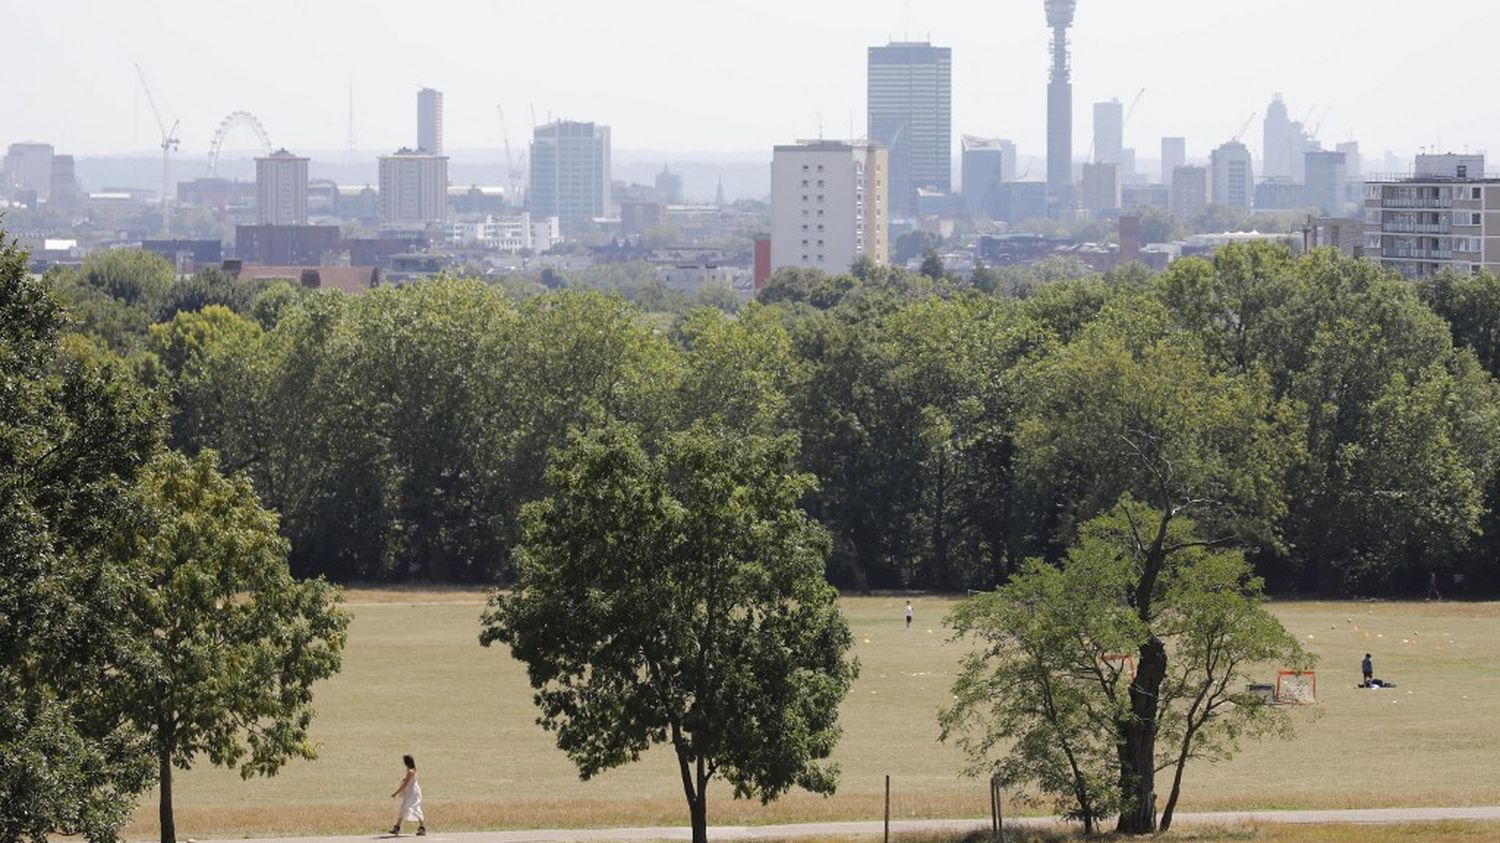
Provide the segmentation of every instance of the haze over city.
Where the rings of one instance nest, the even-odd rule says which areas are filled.
[[[495,105],[505,107],[513,143],[524,143],[532,120],[563,117],[609,124],[617,149],[744,154],[764,160],[772,144],[810,137],[863,136],[865,121],[865,48],[894,39],[929,40],[953,48],[953,132],[1009,137],[1040,164],[1044,148],[1047,35],[1039,3],[882,0],[865,3],[564,2],[537,4],[433,2],[312,3],[268,0],[226,18],[205,13],[205,4],[175,0],[142,4],[63,0],[7,8],[8,44],[0,59],[0,78],[13,80],[0,121],[0,138],[48,142],[78,156],[152,151],[158,133],[131,64],[143,66],[164,112],[180,120],[182,152],[202,155],[223,115],[242,109],[258,115],[276,144],[302,153],[345,150],[351,83],[357,148],[374,153],[411,144],[411,100],[422,85],[444,90],[447,145],[452,150],[496,150],[502,141]],[[1072,29],[1076,156],[1088,151],[1089,103],[1146,91],[1127,129],[1127,141],[1148,151],[1160,136],[1186,136],[1196,157],[1229,137],[1277,91],[1285,91],[1294,116],[1330,110],[1320,136],[1328,145],[1357,136],[1368,157],[1391,149],[1407,157],[1424,147],[1481,148],[1500,135],[1500,111],[1477,104],[1473,84],[1493,75],[1487,50],[1464,46],[1464,32],[1493,30],[1500,10],[1484,0],[1438,0],[1417,6],[1401,0],[1273,0],[1236,6],[1187,0],[1085,2]],[[1441,60],[1419,74],[1406,62],[1377,60],[1384,50],[1438,50]],[[1429,40],[1419,47],[1404,39],[1413,25]],[[230,146],[251,149],[242,137]]]

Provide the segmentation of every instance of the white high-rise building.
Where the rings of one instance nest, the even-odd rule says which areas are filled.
[[[888,261],[888,212],[891,187],[886,150],[881,146],[819,140],[774,147],[772,170],[771,268],[791,266],[811,267],[833,274],[846,273],[857,258],[865,255],[882,265]]]
[[[1170,188],[1173,183],[1173,175],[1176,168],[1186,165],[1186,143],[1184,137],[1162,137],[1161,142],[1161,165],[1162,169],[1161,182]]]
[[[1253,206],[1254,188],[1253,166],[1249,150],[1244,144],[1237,141],[1230,141],[1215,149],[1211,155],[1210,178],[1211,204],[1246,210]]]
[[[283,148],[268,156],[256,158],[257,223],[262,224],[285,225],[307,225],[308,158],[295,155]]]
[[[392,225],[424,226],[428,224],[445,222],[447,218],[448,158],[444,156],[427,154],[403,148],[393,154],[379,157],[380,197],[383,222]]]
[[[439,90],[424,88],[418,92],[417,108],[418,126],[418,136],[417,143],[418,151],[433,155],[442,155],[444,150],[443,145],[443,94]]]
[[[891,172],[890,197],[895,215],[915,216],[919,189],[948,193],[952,190],[951,48],[934,46],[926,42],[896,42],[868,49],[867,99],[869,140],[886,148]]]
[[[1094,151],[1093,162],[1122,164],[1124,114],[1123,105],[1117,98],[1106,102],[1094,103]]]

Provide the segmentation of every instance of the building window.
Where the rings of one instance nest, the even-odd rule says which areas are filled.
[[[805,180],[802,180],[801,186],[805,188],[809,186],[809,180],[803,179]]]
[[[824,165],[820,164],[816,167],[818,172],[823,172],[825,168]]]
[[[820,179],[817,182],[817,186],[822,189],[825,185],[825,184],[824,180]]]
[[[825,260],[825,256],[821,254],[820,253],[817,257],[817,258],[819,262],[824,262]]]
[[[826,241],[822,240],[818,240],[817,243],[818,247],[824,247]]]
[[[1475,200],[1482,199],[1482,188],[1478,187],[1472,187],[1471,190],[1471,198]]]
[[[809,255],[805,254],[803,254],[801,259],[803,263],[807,263],[810,259]]]
[[[820,232],[824,231],[824,225],[820,223],[817,227],[817,230]]]
[[[1470,224],[1476,226],[1482,225],[1482,215],[1477,212],[1471,212],[1471,217]]]
[[[805,247],[809,245],[809,241],[805,239],[801,241],[801,245]]]
[[[825,197],[822,193],[817,196],[817,200],[820,204],[821,203],[825,201]]]
[[[810,168],[808,164],[803,164],[801,168],[803,172],[807,172]]]
[[[803,223],[801,227],[801,230],[805,232],[809,230],[808,224]]]
[[[805,202],[809,201],[809,197],[807,194],[803,194],[805,195],[802,195],[802,201]]]

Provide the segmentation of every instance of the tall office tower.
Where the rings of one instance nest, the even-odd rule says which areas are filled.
[[[1344,154],[1346,167],[1349,181],[1354,182],[1362,181],[1363,175],[1363,164],[1359,144],[1356,140],[1336,144],[1336,151]]]
[[[1005,180],[1004,175],[1007,161],[1002,140],[965,135],[961,138],[961,189],[965,206],[970,213],[995,219],[1000,217],[1000,186]]]
[[[1007,181],[1017,181],[1017,153],[1016,144],[1008,139],[998,139],[998,143],[1003,154],[1002,169],[1002,180]]]
[[[1265,114],[1263,121],[1263,143],[1262,156],[1263,176],[1267,179],[1292,179],[1294,173],[1293,152],[1295,146],[1293,126],[1281,93],[1276,93]]]
[[[535,218],[558,217],[564,235],[571,236],[577,233],[594,218],[607,216],[611,205],[611,147],[609,127],[590,122],[559,121],[536,127],[530,148],[529,163],[529,192],[530,210]]]
[[[1304,190],[1304,204],[1317,208],[1324,216],[1343,216],[1346,204],[1345,200],[1348,175],[1345,154],[1341,152],[1312,151],[1305,153],[1306,180]]]
[[[1094,151],[1093,162],[1122,164],[1124,111],[1122,104],[1117,98],[1110,101],[1094,103],[1093,143]]]
[[[391,155],[379,156],[379,191],[383,222],[389,225],[408,226],[421,226],[447,221],[448,158],[403,148]]]
[[[1176,168],[1186,165],[1185,138],[1181,137],[1163,137],[1161,141],[1161,163],[1162,169],[1161,182],[1169,187],[1173,184],[1173,175]]]
[[[1120,165],[1112,162],[1098,162],[1083,165],[1080,198],[1080,204],[1083,209],[1093,215],[1118,211],[1121,205],[1121,188]]]
[[[9,146],[5,159],[5,169],[12,185],[15,189],[36,191],[37,197],[45,199],[49,194],[54,150],[51,144],[39,143],[14,143]]]
[[[282,148],[268,156],[255,158],[256,169],[257,220],[258,224],[291,225],[307,225],[308,158],[297,156]]]
[[[443,155],[443,96],[441,91],[429,88],[422,88],[418,93],[417,108],[418,128],[417,151],[433,155]]]
[[[886,148],[889,157],[891,214],[910,217],[916,215],[918,190],[925,189],[948,193],[952,188],[951,49],[924,42],[893,42],[885,46],[868,48],[867,103],[869,140]]]
[[[82,204],[82,198],[75,171],[74,157],[70,155],[54,155],[51,160],[48,201],[50,207],[66,210],[77,210]]]
[[[660,204],[679,205],[683,203],[684,199],[682,175],[671,172],[668,167],[664,165],[663,169],[655,178],[654,186],[656,199]]]
[[[1169,203],[1172,214],[1180,218],[1186,218],[1204,209],[1208,205],[1209,183],[1209,172],[1207,168],[1199,166],[1179,166],[1174,169]]]
[[[1229,141],[1216,149],[1211,153],[1210,184],[1212,204],[1246,210],[1253,206],[1254,186],[1253,169],[1249,150],[1244,144],[1237,141]]]
[[[1076,8],[1076,0],[1044,0],[1048,24],[1053,33],[1051,47],[1052,58],[1048,89],[1048,118],[1047,177],[1049,200],[1054,209],[1072,204],[1072,94],[1067,29],[1072,25]]]
[[[771,267],[813,267],[835,275],[847,272],[857,257],[868,256],[880,265],[888,262],[888,214],[890,181],[886,149],[878,146],[819,140],[776,146],[773,151],[772,182]]]

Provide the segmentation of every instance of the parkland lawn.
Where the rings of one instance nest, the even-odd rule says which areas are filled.
[[[276,778],[241,781],[238,774],[201,765],[175,779],[179,838],[372,833],[390,826],[403,752],[416,756],[430,824],[442,830],[685,824],[686,811],[674,758],[656,749],[637,763],[584,782],[538,726],[523,668],[502,649],[477,644],[484,594],[460,590],[408,591],[357,589],[347,595],[353,616],[342,674],[316,687],[318,761],[289,763]],[[1180,810],[1456,806],[1500,803],[1500,603],[1292,602],[1272,606],[1292,632],[1320,657],[1317,706],[1297,710],[1297,738],[1251,744],[1233,762],[1190,769]],[[893,815],[904,818],[975,818],[989,811],[985,785],[959,776],[962,756],[937,740],[936,710],[945,703],[963,645],[949,641],[942,619],[955,599],[914,595],[916,621],[908,632],[901,617],[906,595],[844,598],[862,670],[840,714],[844,732],[835,759],[844,769],[838,794],[830,799],[796,792],[768,806],[734,800],[722,782],[710,787],[710,825],[879,818],[884,774],[892,778]],[[156,836],[155,792],[143,798],[127,836],[144,840]],[[1358,691],[1359,659],[1372,652],[1376,675],[1398,683],[1394,690]],[[1271,829],[1213,840],[1366,840],[1359,836],[1284,837]]]

